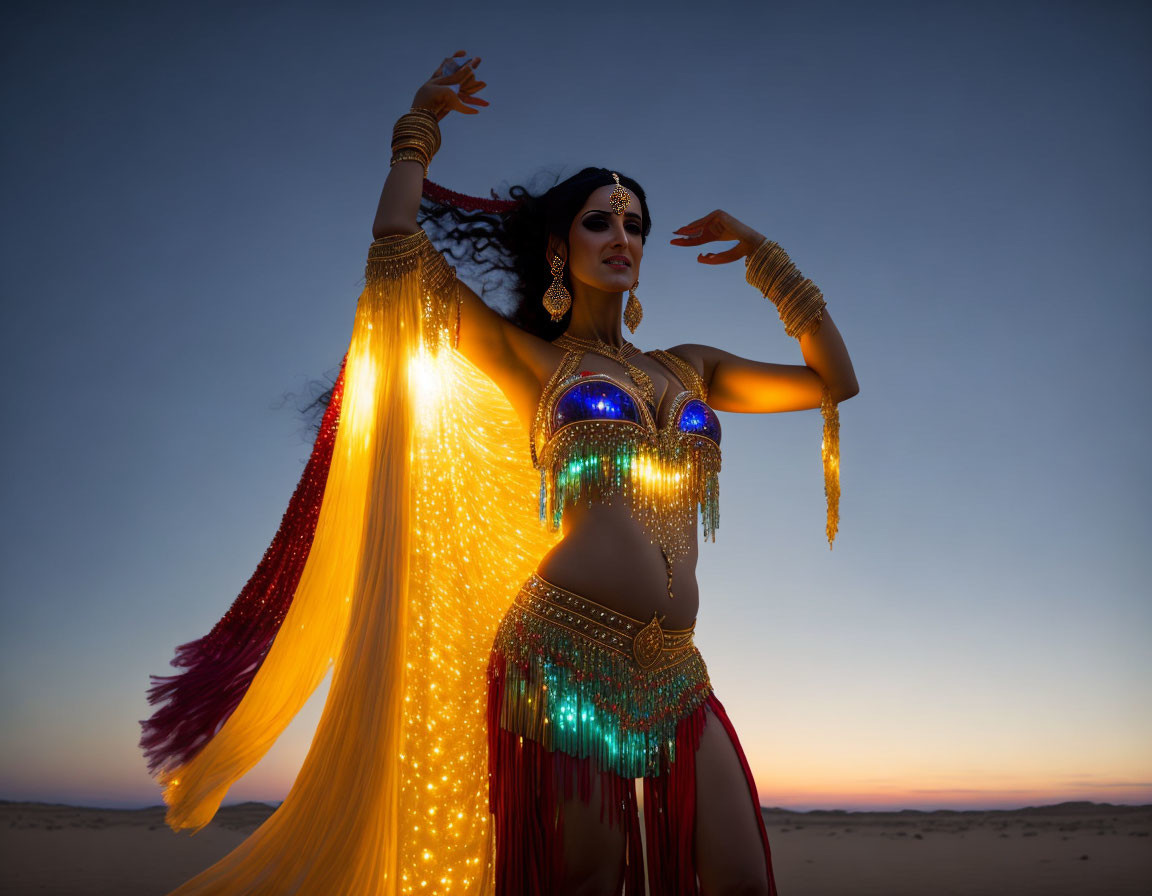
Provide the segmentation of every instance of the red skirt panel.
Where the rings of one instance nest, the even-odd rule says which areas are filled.
[[[563,801],[576,795],[585,803],[591,802],[593,775],[599,777],[600,821],[623,832],[625,839],[624,896],[645,896],[645,871],[635,779],[628,772],[642,767],[646,848],[650,893],[665,896],[699,894],[695,850],[696,802],[696,754],[709,717],[723,726],[739,758],[760,835],[771,895],[776,896],[769,845],[755,783],[732,723],[703,671],[683,672],[701,659],[682,633],[669,633],[647,654],[637,650],[639,679],[617,667],[632,649],[640,621],[614,616],[615,632],[581,625],[584,618],[608,619],[577,596],[536,580],[532,601],[510,611],[495,642],[488,669],[487,719],[489,752],[489,799],[495,834],[495,887],[497,896],[543,896],[556,892],[565,874]],[[606,690],[598,670],[611,666],[615,689]],[[650,673],[657,685],[642,695],[638,684]],[[623,638],[609,655],[604,648],[618,633]],[[566,601],[563,616],[549,612],[560,599]],[[530,638],[532,650],[521,650],[520,638]],[[672,723],[660,743],[658,726]],[[553,623],[563,623],[555,638],[549,635]],[[653,704],[652,692],[665,695]]]

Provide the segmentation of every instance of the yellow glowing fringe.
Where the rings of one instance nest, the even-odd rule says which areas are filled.
[[[719,521],[719,481],[721,454],[719,446],[706,437],[682,432],[672,424],[659,433],[648,411],[637,401],[643,420],[641,424],[599,420],[573,421],[553,431],[551,426],[557,402],[573,382],[615,381],[605,374],[576,374],[583,354],[569,350],[546,387],[530,436],[531,455],[540,472],[539,517],[553,529],[560,528],[565,507],[581,500],[612,502],[616,496],[624,498],[632,513],[660,546],[669,564],[688,554],[692,547],[696,513],[698,507],[705,537],[714,540]],[[704,383],[691,366],[667,352],[655,353],[677,368],[679,377],[690,387],[672,403],[667,420],[676,421],[688,400],[707,398]],[[544,434],[544,446],[537,450],[537,434]]]
[[[581,500],[611,502],[616,495],[625,499],[633,515],[665,552],[670,563],[689,554],[698,507],[704,526],[704,537],[714,540],[718,519],[718,475],[721,464],[720,448],[707,438],[668,431],[653,439],[639,426],[594,420],[573,422],[556,431],[539,454],[540,480],[540,515],[552,528],[559,528],[565,508]],[[676,419],[682,402],[674,405],[669,419]]]
[[[245,698],[214,739],[167,783],[168,821],[173,828],[200,828],[212,818],[229,786],[261,758],[335,662],[331,689],[308,755],[287,797],[274,814],[234,851],[172,894],[297,894],[492,893],[492,835],[487,798],[485,672],[493,635],[520,584],[560,537],[537,523],[536,473],[520,449],[524,436],[513,409],[496,385],[452,348],[459,314],[453,273],[422,232],[373,244],[346,363],[345,401],[315,539],[288,615]]]
[[[830,549],[838,529],[839,515],[840,483],[839,478],[840,454],[838,405],[832,401],[830,392],[826,386],[822,390],[821,410],[823,421],[823,435],[821,447],[827,508],[826,532]]]

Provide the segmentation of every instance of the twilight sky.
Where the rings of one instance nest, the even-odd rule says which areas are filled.
[[[11,6],[3,36],[2,346],[7,367],[0,585],[0,797],[131,807],[161,802],[137,745],[149,674],[167,674],[175,646],[208,632],[249,577],[274,532],[310,449],[296,405],[307,381],[334,372],[347,346],[393,122],[443,57],[460,48],[481,56],[488,106],[475,116],[449,115],[431,179],[471,194],[594,163],[630,173],[647,189],[654,221],[640,276],[645,320],[631,340],[644,349],[698,341],[758,360],[803,363],[770,304],[743,281],[744,265],[700,266],[692,250],[667,245],[673,229],[720,207],[779,242],[822,290],[854,361],[862,392],[842,406],[842,526],[833,552],[824,541],[819,412],[721,416],[725,446],[718,541],[701,546],[698,643],[748,754],[764,804],[788,807],[1009,807],[1071,799],[1152,803],[1152,672],[1147,449],[1152,287],[1152,9],[1136,2],[717,3],[693,4],[436,3],[433,17],[413,3],[22,3]],[[225,800],[282,800],[306,752],[327,691],[327,680],[263,762]]]

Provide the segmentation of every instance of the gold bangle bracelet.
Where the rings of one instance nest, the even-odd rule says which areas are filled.
[[[434,155],[441,145],[441,136],[437,117],[429,110],[415,108],[400,117],[396,122],[393,129],[393,145],[414,139],[427,144],[429,149],[429,156]]]
[[[785,251],[774,241],[766,239],[746,259],[748,282],[762,292],[776,307],[788,335],[797,338],[818,326],[826,303],[819,288],[797,270]]]
[[[420,107],[413,107],[394,123],[391,145],[392,152],[391,165],[407,160],[418,161],[422,166],[426,178],[431,160],[441,146],[441,136],[437,117],[432,110]]]
[[[429,165],[429,161],[426,155],[420,151],[415,149],[402,149],[393,153],[390,164],[390,168],[401,161],[417,161],[422,167],[424,171],[424,176],[427,177]]]

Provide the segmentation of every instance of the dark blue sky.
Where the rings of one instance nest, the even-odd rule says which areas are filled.
[[[1136,3],[738,3],[545,6],[541,4],[15,4],[3,30],[3,351],[8,367],[0,619],[0,797],[139,803],[159,801],[136,746],[148,673],[166,673],[175,646],[207,632],[245,582],[274,532],[309,449],[287,393],[336,368],[347,345],[393,122],[444,56],[461,47],[482,57],[488,109],[447,119],[431,178],[470,194],[594,163],[630,173],[647,189],[654,220],[639,291],[646,317],[632,340],[643,349],[700,341],[757,360],[803,363],[770,306],[743,281],[743,265],[708,267],[668,242],[672,230],[719,206],[777,241],[822,289],[854,360],[862,392],[842,407],[842,524],[834,552],[824,542],[819,413],[726,416],[718,543],[701,547],[699,644],[742,737],[766,804],[803,806],[1013,804],[1063,798],[1152,800],[1152,684],[1147,447],[1150,314],[1152,12]],[[231,796],[280,799],[306,751],[326,684],[276,748]]]

